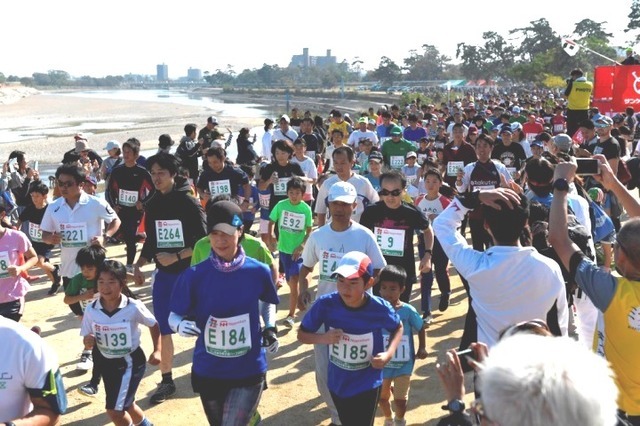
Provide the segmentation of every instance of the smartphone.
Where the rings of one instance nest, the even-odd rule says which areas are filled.
[[[598,175],[600,173],[599,168],[599,163],[597,159],[589,158],[576,158],[577,165],[577,169],[576,174],[580,176]]]
[[[478,359],[477,361],[475,353],[472,348],[467,348],[467,349],[459,351],[456,351],[457,356],[461,359],[462,359],[466,356],[468,356],[474,360],[474,361],[478,362]]]

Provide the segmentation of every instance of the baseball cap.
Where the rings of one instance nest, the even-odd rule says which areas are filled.
[[[417,154],[413,151],[411,151],[407,153],[406,156],[407,159],[413,157],[413,158],[417,158]]]
[[[108,141],[104,149],[107,151],[109,151],[112,149],[119,148],[117,149],[121,148],[120,144],[119,142],[115,140],[110,140],[112,141]]]
[[[175,143],[169,134],[163,134],[159,136],[159,147],[163,148],[163,149],[171,146]]]
[[[78,140],[87,140],[86,136],[82,133],[78,133],[74,135],[74,139],[77,141]]]
[[[357,193],[355,187],[350,183],[341,181],[333,184],[329,190],[328,198],[328,202],[333,202],[337,201],[351,204],[355,202],[357,197]]]
[[[380,163],[383,161],[383,157],[381,153],[378,151],[373,151],[369,154],[368,161],[376,161]]]
[[[238,229],[243,225],[243,212],[237,204],[233,202],[224,200],[217,202],[210,206],[207,212],[207,227],[208,233],[215,231],[220,231],[230,235],[234,235]]]
[[[288,123],[290,123],[290,119],[288,115],[286,114],[284,114],[280,117],[280,121],[284,120]]]
[[[373,265],[370,258],[364,253],[356,251],[352,251],[345,254],[340,260],[337,267],[331,276],[333,278],[341,276],[347,279],[351,279],[363,277],[369,278],[373,277]]]
[[[507,125],[504,126],[503,125],[499,133],[500,135],[506,133],[512,134],[513,132],[511,126]]]
[[[358,119],[358,123],[366,123],[364,124],[368,123],[368,121],[367,117],[362,117]]]
[[[610,117],[603,115],[602,115],[593,121],[596,128],[603,128],[608,127],[613,125],[613,121]]]
[[[207,122],[212,124],[217,125],[219,124],[216,116],[211,116],[207,118]]]
[[[393,126],[389,132],[390,135],[395,136],[401,136],[402,134],[402,128],[396,125],[397,126]]]
[[[77,139],[75,145],[75,152],[78,153],[89,149],[87,141],[82,139]]]
[[[522,124],[518,122],[513,122],[515,123],[511,123],[511,130],[514,131],[518,130],[522,130]]]
[[[86,176],[85,181],[85,183],[89,183],[97,187],[97,179],[93,176]]]
[[[520,113],[521,111],[520,107],[516,106],[515,105],[512,109],[512,112],[515,113]]]
[[[557,146],[559,150],[564,152],[568,152],[570,151],[573,144],[573,142],[571,138],[568,134],[561,133],[556,135],[553,138],[553,143]]]
[[[368,124],[375,125],[376,125],[376,120],[372,119],[369,119],[368,122]]]
[[[542,148],[544,146],[543,142],[539,139],[538,140],[537,138],[532,141],[531,140],[530,146],[534,146]]]

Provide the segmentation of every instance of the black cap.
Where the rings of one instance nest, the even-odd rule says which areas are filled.
[[[160,147],[164,149],[173,145],[175,143],[174,142],[169,134],[163,134],[159,136],[159,147]]]
[[[229,201],[219,201],[210,206],[207,211],[207,231],[210,233],[215,230],[221,231],[229,235],[233,235],[243,224],[243,213],[240,207],[236,203]]]

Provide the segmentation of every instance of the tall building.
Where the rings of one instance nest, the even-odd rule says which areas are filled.
[[[167,81],[169,80],[168,73],[168,65],[164,64],[158,64],[157,67],[157,72],[156,77],[157,81]]]
[[[203,75],[201,69],[191,68],[188,69],[187,77],[188,81],[202,81],[203,77]]]
[[[326,56],[309,56],[309,48],[303,48],[303,52],[302,55],[293,55],[289,67],[295,67],[299,66],[304,68],[311,67],[324,67],[333,64],[337,63],[336,57],[331,55],[331,49],[327,49]]]

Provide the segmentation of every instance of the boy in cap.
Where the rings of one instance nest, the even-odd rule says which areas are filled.
[[[392,358],[402,338],[403,326],[398,315],[388,302],[366,292],[374,283],[374,268],[370,258],[362,252],[353,251],[344,254],[331,276],[337,279],[337,291],[320,297],[314,304],[304,318],[298,333],[298,340],[303,343],[329,345],[328,386],[342,425],[373,425],[382,381],[382,370]],[[382,334],[383,330],[389,331],[389,344],[386,351]],[[323,326],[327,331],[319,334],[315,333]]]
[[[162,152],[169,154],[172,146],[173,146],[175,142],[173,140],[169,134],[163,134],[159,136],[158,143],[158,149],[157,153],[161,153]]]

